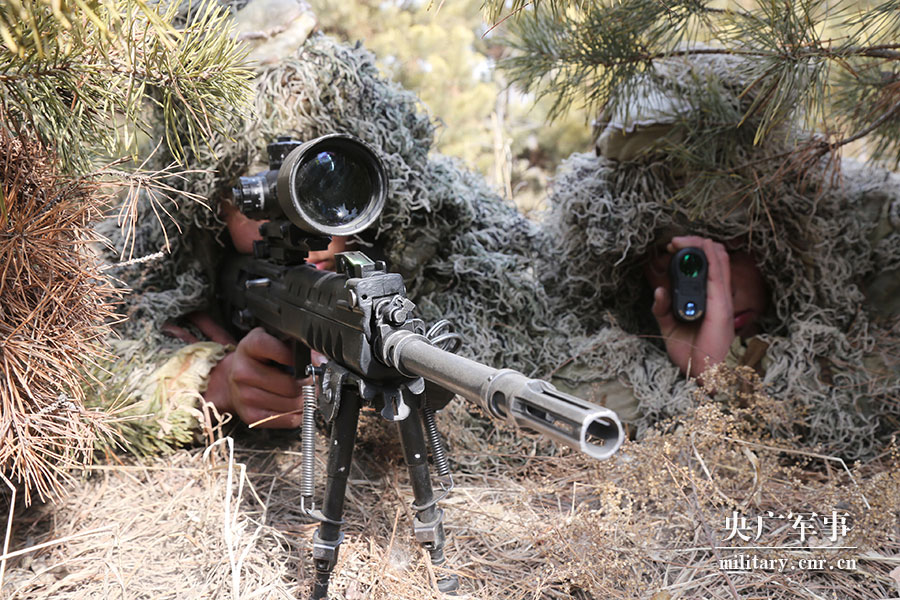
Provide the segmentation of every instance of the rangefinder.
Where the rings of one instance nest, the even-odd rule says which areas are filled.
[[[708,262],[704,252],[700,248],[688,247],[678,251],[670,261],[669,272],[672,294],[672,311],[676,320],[686,323],[692,323],[701,321],[705,314],[706,302],[706,287],[708,268]]]

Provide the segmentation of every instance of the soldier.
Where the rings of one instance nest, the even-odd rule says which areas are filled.
[[[781,402],[790,421],[768,423],[772,432],[787,436],[801,434],[808,443],[849,458],[868,454],[897,428],[899,373],[896,352],[898,305],[895,294],[900,288],[900,178],[893,173],[843,159],[837,179],[827,153],[820,159],[798,163],[788,157],[809,156],[823,147],[813,135],[783,126],[754,145],[755,118],[740,123],[752,102],[748,64],[733,57],[711,55],[668,59],[630,88],[631,94],[600,126],[595,155],[574,155],[565,162],[555,181],[547,227],[558,242],[553,263],[542,279],[558,302],[556,313],[578,316],[581,334],[573,337],[568,363],[556,371],[557,381],[570,391],[605,402],[642,432],[658,420],[693,409],[696,379],[708,366],[721,362],[750,365],[761,375],[766,391]],[[665,270],[674,250],[690,245],[702,247],[709,258],[708,312],[701,324],[680,324],[673,320]]]
[[[228,203],[229,192],[239,176],[264,170],[259,163],[267,143],[284,134],[306,141],[330,133],[346,133],[361,139],[378,153],[388,170],[389,192],[384,213],[365,239],[344,240],[348,243],[376,244],[393,270],[403,273],[409,294],[427,323],[445,317],[457,320],[475,348],[482,348],[496,358],[504,343],[494,330],[480,326],[511,310],[527,321],[529,312],[520,310],[497,290],[538,288],[531,264],[541,237],[540,230],[492,192],[482,179],[444,156],[429,154],[435,128],[415,96],[383,78],[376,69],[373,56],[360,46],[350,47],[309,31],[309,13],[290,1],[282,11],[273,13],[264,6],[276,0],[258,0],[234,15],[240,30],[261,44],[253,53],[259,61],[253,110],[228,139],[222,138],[192,157],[190,166],[205,170],[184,183],[185,189],[202,198],[208,207],[158,194],[139,203],[133,233],[123,232],[112,219],[100,227],[112,243],[108,255],[113,274],[132,289],[123,308],[128,319],[118,325],[119,339],[110,340],[117,358],[108,367],[108,384],[97,402],[128,404],[127,414],[144,417],[123,423],[123,434],[138,452],[155,452],[193,441],[204,428],[216,426],[215,412],[233,412],[247,423],[282,414],[263,424],[270,427],[293,427],[300,422],[297,380],[266,363],[288,361],[285,346],[259,329],[236,343],[227,330],[228,315],[219,314],[215,290],[217,267],[229,245],[246,252],[257,228]],[[278,26],[268,33],[255,14],[280,14]],[[521,300],[536,307],[546,305],[520,295]],[[175,219],[157,219],[164,210]]]

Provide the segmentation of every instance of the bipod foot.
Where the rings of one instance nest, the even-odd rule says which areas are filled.
[[[437,580],[437,587],[440,592],[447,595],[456,596],[460,586],[458,575],[452,574],[444,578]]]
[[[446,564],[446,558],[443,549],[445,542],[445,538],[442,525],[443,511],[436,508],[434,521],[426,525],[421,524],[418,514],[414,519],[414,528],[416,539],[428,553],[432,566],[439,569]],[[437,588],[441,593],[452,595],[458,590],[460,585],[458,576],[452,572],[436,579]]]
[[[415,538],[424,549],[428,551],[432,565],[439,568],[445,564],[446,560],[444,553],[445,537],[443,526],[443,512],[436,503],[445,496],[448,489],[439,497],[435,497],[427,462],[427,448],[421,420],[421,413],[417,413],[398,423],[399,431],[405,459],[410,475],[410,481],[415,500],[412,507],[415,512],[413,523]],[[454,573],[437,580],[437,587],[440,592],[450,594],[459,589],[459,579]]]

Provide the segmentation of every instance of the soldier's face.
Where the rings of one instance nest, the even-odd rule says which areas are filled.
[[[244,215],[232,204],[223,202],[223,216],[233,243],[237,251],[242,254],[253,254],[253,241],[262,239],[258,228],[266,221],[250,219]],[[335,254],[348,250],[348,238],[341,236],[334,236],[326,250],[310,252],[307,258],[307,263],[312,264],[318,269],[334,271],[335,267]]]
[[[768,307],[768,290],[761,272],[752,254],[739,249],[739,240],[724,243],[730,257],[728,262],[735,334],[739,335],[743,338],[751,337],[759,333],[758,321]],[[644,274],[652,289],[664,287],[671,297],[671,285],[668,273],[669,263],[674,255],[665,249],[670,240],[665,239],[658,242],[651,253]]]
[[[758,321],[767,308],[768,302],[768,293],[763,276],[752,255],[746,252],[730,250],[729,254],[731,274],[732,298],[734,309],[735,332],[743,338],[750,337],[759,333]]]

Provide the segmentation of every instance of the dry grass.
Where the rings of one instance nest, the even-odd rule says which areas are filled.
[[[615,459],[601,464],[495,427],[456,402],[438,417],[450,443],[457,488],[443,504],[448,535],[448,567],[461,577],[463,594],[472,599],[675,598],[896,598],[900,592],[892,570],[900,564],[900,495],[900,455],[895,448],[873,461],[849,468],[836,458],[820,456],[798,445],[776,445],[763,432],[773,406],[744,373],[723,371],[709,383],[732,397],[742,394],[742,409],[706,399],[690,418],[670,423],[641,443],[627,444]],[[227,441],[208,451],[183,452],[145,464],[96,466],[65,502],[17,513],[12,550],[62,538],[70,539],[13,557],[0,593],[9,599],[156,598],[303,598],[308,590],[312,525],[299,515],[299,444],[294,434],[244,433],[232,458]],[[411,494],[394,430],[372,416],[364,419],[348,495],[346,536],[332,585],[333,597],[353,600],[437,598],[432,586],[435,574],[413,539],[409,522]],[[790,521],[767,521],[757,542],[729,540],[726,520],[736,511],[752,522],[769,511],[779,514],[816,512],[828,516],[832,510],[847,511],[850,530],[833,544],[824,529],[802,541]],[[857,560],[856,569],[725,572],[718,561],[738,553],[791,562],[818,557],[834,567],[839,558]],[[317,461],[324,470],[324,439],[320,439]],[[724,550],[736,545],[765,547],[757,550]],[[824,550],[825,545],[845,545],[853,549]]]
[[[163,194],[203,204],[198,196],[175,189],[174,184],[199,171],[178,170],[173,166],[157,171],[147,171],[142,164],[128,171],[119,170],[122,160],[80,178],[61,174],[59,160],[41,145],[25,136],[14,137],[0,128],[0,348],[0,481],[0,495],[14,486],[29,504],[35,494],[42,500],[56,496],[71,483],[71,473],[90,463],[97,440],[114,438],[109,422],[117,418],[118,400],[103,408],[85,407],[85,390],[100,387],[113,375],[104,369],[117,365],[106,344],[118,317],[114,311],[124,289],[106,273],[112,265],[102,263],[91,246],[107,243],[92,228],[112,205],[119,205],[117,217],[127,242],[123,252],[130,252],[140,200],[149,202],[163,231],[163,219],[172,218],[162,208],[158,198]],[[120,258],[132,261],[130,253]],[[124,202],[112,202],[121,195]]]
[[[104,415],[83,408],[82,373],[105,354],[104,340],[113,311],[114,290],[100,274],[99,265],[87,245],[92,239],[88,225],[98,217],[105,200],[95,184],[61,176],[54,160],[38,143],[0,131],[0,317],[0,472],[21,486],[27,503],[35,491],[42,500],[59,492],[73,469],[89,462],[96,435],[103,430]]]

